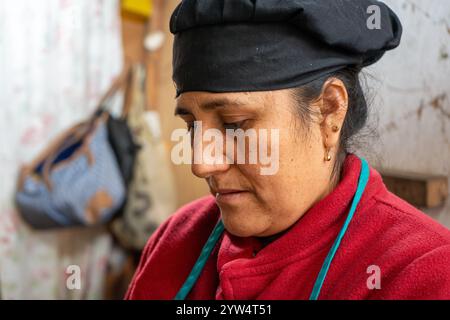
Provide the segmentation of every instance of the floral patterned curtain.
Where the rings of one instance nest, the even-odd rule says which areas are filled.
[[[25,225],[15,210],[13,203],[16,179],[20,165],[31,160],[56,134],[92,113],[96,102],[122,68],[122,50],[119,5],[119,0],[0,0],[0,238],[0,279],[1,299],[102,299],[103,277],[111,249],[111,239],[103,229],[69,230],[50,232],[35,232]],[[79,265],[81,272],[81,289],[69,290],[66,285],[67,269],[71,265]]]

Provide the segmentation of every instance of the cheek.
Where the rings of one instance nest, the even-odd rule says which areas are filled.
[[[314,148],[306,139],[299,136],[294,136],[288,128],[280,134],[279,147],[279,169],[277,173],[271,176],[263,176],[255,177],[258,182],[258,194],[261,199],[261,203],[276,216],[284,215],[283,216],[300,213],[306,201],[308,202],[310,190],[314,183],[314,169],[312,165],[315,161]]]
[[[285,204],[289,193],[293,190],[289,187],[292,185],[290,176],[288,172],[290,170],[280,170],[274,175],[261,175],[259,166],[255,165],[252,166],[244,165],[239,168],[242,174],[251,186],[253,192],[251,197],[247,203],[243,204],[242,209],[246,210],[260,216],[271,220],[280,214],[280,205]]]
[[[259,160],[257,165],[242,164],[237,166],[239,172],[254,190],[256,203],[260,208],[264,208],[268,215],[272,211],[279,211],[275,208],[282,206],[289,207],[293,199],[298,201],[301,194],[298,192],[305,189],[305,185],[310,179],[310,170],[309,163],[311,163],[311,148],[306,141],[297,136],[293,136],[291,128],[279,129],[279,137],[276,142],[278,151],[274,152],[274,144],[270,140],[267,146],[267,155],[266,160],[270,159],[269,164],[262,164]],[[265,175],[261,174],[263,168],[267,168],[272,165],[278,168],[273,174]],[[259,158],[262,155],[258,154]]]

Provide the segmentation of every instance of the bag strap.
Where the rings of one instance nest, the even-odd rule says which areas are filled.
[[[146,98],[146,69],[144,64],[137,63],[132,66],[129,79],[122,116],[124,119],[130,116],[131,112],[135,113],[138,112],[140,116],[145,110]]]
[[[137,110],[139,114],[139,116],[143,115],[146,111],[147,99],[146,91],[147,81],[147,71],[144,64],[140,64],[135,67],[135,82],[136,90],[135,94],[139,96],[139,104],[137,104],[139,110]]]
[[[124,85],[126,85],[125,90],[124,107],[123,105],[122,114],[127,107],[125,106],[129,103],[130,97],[130,82],[132,70],[131,64],[127,61],[121,74],[115,79],[110,87],[104,95],[102,96],[97,105],[97,107],[94,113],[94,117],[100,113],[106,110],[106,105],[108,100],[112,98]]]
[[[122,109],[122,116],[121,114],[122,119],[126,119],[127,118],[131,108],[133,104],[134,95],[133,86],[134,72],[134,68],[130,66],[128,72],[126,79],[125,78],[126,83],[126,87],[124,97],[124,103]]]

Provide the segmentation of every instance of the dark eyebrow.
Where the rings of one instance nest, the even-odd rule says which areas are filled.
[[[191,115],[191,112],[187,109],[181,106],[177,106],[175,110],[174,115],[176,116]]]
[[[237,107],[246,105],[246,103],[236,100],[231,100],[227,98],[219,98],[221,99],[217,99],[209,101],[201,105],[200,108],[207,110],[229,106]],[[177,106],[175,110],[175,116],[184,115],[191,115],[191,113],[188,109],[181,106]]]
[[[214,100],[204,103],[201,107],[201,108],[206,110],[224,107],[227,106],[232,106],[236,107],[245,105],[245,103],[238,100],[233,100],[226,98],[221,98],[219,99]]]

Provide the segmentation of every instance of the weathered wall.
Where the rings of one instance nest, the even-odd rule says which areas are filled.
[[[122,45],[120,37],[119,1],[82,0],[62,1],[22,1],[0,1],[0,177],[0,293],[2,299],[101,299],[103,295],[103,281],[107,262],[111,253],[111,238],[104,228],[57,230],[50,232],[41,232],[31,229],[20,217],[15,209],[14,195],[19,167],[28,162],[57,135],[92,112],[98,100],[122,68]],[[69,290],[66,284],[67,275],[66,270],[69,265],[78,265],[83,272],[83,284],[81,290]]]
[[[373,139],[374,145],[369,146],[374,152],[367,152],[372,165],[385,167],[390,169],[403,170],[429,174],[439,174],[450,176],[450,24],[450,1],[436,0],[386,0],[385,2],[397,12],[404,26],[404,37],[401,45],[398,49],[388,53],[379,63],[368,71],[374,78],[369,81],[370,95],[374,96],[373,107],[379,118],[378,131],[381,140]],[[450,200],[444,208],[428,211],[433,216],[450,227]],[[372,123],[377,119],[373,116]]]

